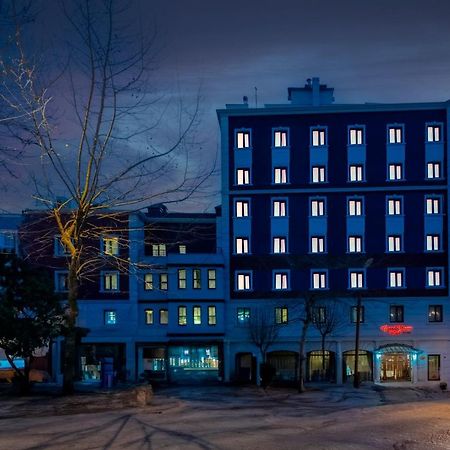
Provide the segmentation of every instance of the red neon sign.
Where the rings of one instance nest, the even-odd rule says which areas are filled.
[[[399,335],[405,333],[409,333],[413,330],[413,326],[407,325],[398,324],[396,325],[384,325],[380,326],[380,330],[391,335]]]

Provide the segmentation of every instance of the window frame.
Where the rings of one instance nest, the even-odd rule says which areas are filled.
[[[55,271],[54,272],[54,291],[57,293],[64,293],[68,292],[68,277],[69,271],[67,270],[57,270]],[[64,276],[66,281],[65,280],[64,286],[65,284],[66,288],[61,289],[61,284],[59,283],[60,279],[60,276]]]
[[[387,285],[388,289],[405,289],[406,287],[405,273],[405,269],[403,268],[388,268],[387,273]],[[398,280],[399,282],[398,276],[400,276],[400,285],[398,285]],[[393,286],[392,281],[394,281],[394,285]],[[394,274],[394,280],[392,277]]]
[[[234,149],[239,151],[243,150],[252,149],[252,136],[251,129],[247,128],[240,128],[234,130]],[[240,142],[239,138],[239,134],[243,136],[243,141],[242,139],[243,146],[239,146]]]
[[[289,178],[288,167],[282,166],[278,167],[278,166],[273,168],[273,179],[272,183],[275,185],[284,184],[288,184],[289,182]],[[279,171],[279,173],[276,172]],[[282,180],[284,179],[285,181]]]
[[[443,316],[443,305],[441,304],[432,304],[428,305],[428,323],[441,323],[444,321]],[[438,317],[437,319],[435,318]]]
[[[272,239],[272,254],[284,254],[288,253],[287,248],[287,237],[285,236],[273,236]],[[277,247],[279,251],[276,251]]]
[[[154,310],[151,308],[146,308],[145,307],[144,312],[145,325],[153,325],[154,323]],[[149,319],[150,317],[150,321]]]
[[[241,219],[250,217],[250,200],[246,198],[244,199],[239,198],[234,200],[234,218]]]
[[[119,256],[120,252],[120,241],[119,236],[115,235],[102,235],[100,239],[101,249],[102,254],[108,256]],[[115,245],[110,245],[111,243],[115,243]],[[107,248],[111,246],[111,249]]]
[[[167,245],[164,243],[153,243],[151,244],[152,248],[152,256],[155,257],[166,257],[167,255]]]
[[[427,161],[426,164],[426,177],[424,177],[428,180],[431,180],[442,179],[442,166],[441,161]]]
[[[328,282],[328,271],[325,269],[311,269],[310,290],[315,290],[313,291],[322,290],[327,290],[329,289]],[[317,288],[315,285],[316,277],[318,277],[319,284]],[[321,282],[324,281],[324,283]]]
[[[272,207],[272,217],[287,217],[289,216],[288,211],[288,202],[287,198],[273,198],[271,199]],[[278,214],[274,213],[278,212]]]
[[[208,289],[216,289],[217,287],[217,271],[218,270],[209,268],[207,271],[208,283]],[[213,275],[213,276],[210,275],[214,274]]]
[[[115,309],[107,309],[103,310],[103,322],[104,326],[116,326],[118,321],[117,312]],[[114,317],[114,319],[112,320],[108,319],[107,316]]]
[[[353,183],[363,182],[365,181],[364,170],[364,164],[349,164],[348,167],[348,182]],[[352,171],[354,171],[355,176],[353,180],[353,176]]]
[[[325,217],[327,214],[326,202],[326,198],[324,197],[310,197],[309,205],[310,207],[310,217]],[[314,212],[318,212],[315,215]]]
[[[310,254],[323,254],[327,253],[326,236],[320,235],[313,235],[311,236],[310,237]],[[315,247],[318,250],[314,251]]]
[[[238,186],[247,186],[252,184],[251,179],[251,172],[250,168],[246,167],[238,167],[240,168],[236,168],[235,175],[235,185]],[[240,172],[242,172],[242,178],[243,182],[239,184],[240,176],[239,178]]]
[[[102,292],[109,293],[115,293],[120,292],[120,275],[119,271],[109,270],[105,270],[107,271],[101,271],[101,287],[100,291]],[[106,283],[107,277],[112,277],[113,275],[116,279],[116,287],[115,289],[109,288],[107,288],[107,281]]]
[[[192,271],[192,287],[194,290],[198,290],[201,289],[202,283],[202,272],[200,268],[193,268]]]
[[[356,324],[357,322],[357,312],[358,306],[356,305],[352,305],[350,308],[350,323],[352,323]],[[365,323],[365,307],[366,306],[362,305],[360,307],[360,324]]]
[[[202,325],[202,309],[200,305],[194,305],[192,309],[193,326],[194,325]]]
[[[247,236],[236,236],[234,240],[234,254],[237,255],[243,255],[250,254],[250,246],[249,237]]]
[[[149,272],[144,274],[144,280],[143,278],[144,284],[144,290],[146,291],[150,291],[154,289],[153,273],[152,273]]]
[[[273,271],[272,276],[273,280],[272,289],[274,291],[289,291],[290,289],[290,271],[288,270],[281,270],[277,269]]]
[[[310,183],[313,184],[327,183],[327,166],[325,165],[313,165],[315,166],[311,166],[311,174]],[[314,173],[317,172],[316,174]]]
[[[244,327],[246,327],[250,325],[251,317],[251,308],[249,307],[243,307],[241,306],[236,308],[236,320],[237,326]],[[242,317],[242,320],[240,320],[240,317]]]
[[[425,274],[426,272],[426,288],[429,289],[441,289],[445,287],[444,271],[444,267],[426,267]],[[430,276],[432,273],[433,280],[433,284],[430,284]],[[439,284],[436,284],[436,275],[440,276],[439,277]]]
[[[276,306],[274,309],[274,320],[276,325],[284,325],[288,324],[289,320],[289,316],[288,307],[286,306]]]
[[[253,290],[253,288],[252,271],[235,271],[235,291],[238,292],[248,292]],[[240,289],[239,290],[240,281],[240,277],[243,277],[244,284],[244,288]],[[246,287],[247,285],[248,283],[248,287]]]
[[[215,305],[208,305],[207,309],[208,317],[208,326],[216,326],[217,324],[217,309]],[[212,313],[213,311],[213,315]]]
[[[443,141],[443,123],[436,122],[436,123],[430,122],[432,123],[426,123],[425,126],[425,142],[428,143],[442,143]],[[432,130],[432,140],[430,140],[430,127]],[[436,128],[438,131],[438,139],[436,139]]]
[[[389,304],[389,322],[392,323],[403,323],[405,322],[405,318],[404,305],[395,304],[391,304],[390,306]]]
[[[364,253],[363,242],[363,236],[359,235],[349,235],[347,239],[347,253]],[[354,246],[355,250],[352,250],[352,239],[354,242]],[[358,242],[359,244],[359,251],[358,248]]]
[[[314,126],[310,127],[310,147],[327,147],[328,145],[328,128],[327,126],[323,126],[317,125],[318,126]],[[317,133],[317,143],[314,142],[316,142],[315,137],[315,133]],[[322,139],[323,136],[323,141]]]
[[[365,127],[364,125],[360,125],[354,124],[356,125],[350,125],[347,127],[348,131],[347,136],[347,145],[350,146],[365,145]],[[352,131],[356,131],[355,136],[357,138],[359,133],[357,132],[360,132],[361,142],[356,142],[352,142]],[[360,140],[356,139],[356,141]]]
[[[280,149],[289,148],[290,144],[289,139],[290,138],[289,133],[289,128],[287,127],[277,127],[272,129],[272,147],[278,149]],[[280,144],[282,145],[276,145],[277,143],[277,138],[276,134],[280,132]],[[284,141],[285,143],[283,146],[283,140],[282,138],[284,134],[285,139]]]
[[[168,272],[161,272],[160,274],[159,272],[158,282],[158,286],[160,291],[168,291],[169,285],[169,281]],[[165,280],[162,279],[166,278],[165,279]]]
[[[427,357],[427,380],[430,381],[440,381],[441,379],[441,370],[442,366],[441,365],[441,355],[439,354],[428,354]],[[438,376],[437,378],[433,377],[430,377],[430,361],[433,357],[437,359],[437,370]]]
[[[363,268],[349,268],[348,271],[348,289],[354,291],[352,290],[357,290],[366,289],[366,270]],[[352,275],[356,276],[357,285],[356,286],[352,286],[353,282]],[[360,275],[362,280],[361,287],[359,281]]]
[[[438,215],[442,214],[442,196],[440,195],[425,195],[425,215],[429,216],[430,215]],[[435,212],[436,206],[437,204],[437,212]],[[429,207],[430,204],[430,209]]]
[[[183,268],[179,268],[177,271],[177,288],[180,289],[187,289],[187,269]],[[184,273],[184,277],[182,276]]]
[[[177,309],[178,313],[178,326],[187,326],[188,323],[187,318],[187,307],[184,305],[179,305]],[[182,315],[181,313],[184,309],[184,313]]]
[[[387,167],[388,172],[387,181],[403,181],[405,180],[404,169],[404,164],[399,162],[394,162],[396,163],[389,163]],[[390,175],[394,175],[393,177]]]
[[[404,144],[406,143],[405,138],[405,128],[404,124],[399,124],[393,123],[395,124],[388,124],[387,127],[387,134],[386,141],[388,145],[393,145]],[[391,135],[391,130],[395,130],[394,136],[394,141],[391,141],[392,133]],[[398,131],[400,131],[400,142],[398,139]]]
[[[162,325],[168,325],[169,323],[169,310],[166,308],[161,308],[160,307],[158,317],[159,315],[159,324]],[[166,319],[164,322],[163,319],[164,313],[166,315]]]

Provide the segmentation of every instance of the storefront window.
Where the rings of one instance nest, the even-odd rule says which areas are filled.
[[[440,380],[440,355],[428,355],[428,380]]]

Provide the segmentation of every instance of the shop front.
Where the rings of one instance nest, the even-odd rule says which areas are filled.
[[[83,381],[98,382],[101,380],[101,366],[103,358],[112,358],[113,369],[114,375],[114,379],[120,381],[125,381],[126,377],[125,344],[89,344],[85,343],[80,345],[79,350],[80,360],[80,365],[79,369],[80,373],[80,377]]]
[[[376,380],[382,383],[393,382],[413,382],[417,380],[417,361],[420,351],[411,346],[404,344],[387,344],[375,350],[376,369],[377,375]]]

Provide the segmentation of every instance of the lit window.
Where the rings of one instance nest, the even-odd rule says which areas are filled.
[[[187,307],[185,306],[179,306],[178,309],[178,325],[182,326],[186,326],[187,324]]]
[[[251,275],[248,273],[237,273],[237,286],[236,286],[238,291],[246,290],[250,290],[251,288]]]
[[[363,166],[361,165],[350,165],[349,168],[349,181],[354,182],[364,181],[363,180]]]
[[[325,166],[313,166],[312,169],[312,182],[315,183],[321,183],[326,181],[325,170]]]
[[[237,185],[246,185],[250,184],[250,170],[248,169],[237,169],[236,172],[236,181]]]
[[[390,144],[401,143],[403,142],[403,128],[401,127],[389,127],[389,142]]]
[[[107,325],[115,325],[117,322],[117,318],[116,311],[114,310],[105,310],[104,313],[104,324]]]
[[[106,255],[118,255],[119,253],[119,238],[117,237],[104,237],[102,238],[103,242],[103,253]]]
[[[428,380],[433,381],[441,380],[440,379],[440,372],[441,364],[440,360],[441,358],[439,354],[429,354],[428,357]]]
[[[179,254],[186,254],[187,250],[187,249],[186,245],[179,245]]]
[[[275,217],[279,217],[286,216],[287,214],[286,201],[282,200],[274,200],[273,203],[273,216]]]
[[[216,289],[216,269],[208,269],[208,289]]]
[[[426,238],[426,250],[429,251],[439,251],[440,249],[440,236],[438,235],[427,235]]]
[[[349,131],[349,145],[361,145],[364,143],[363,136],[364,138],[363,128],[358,128],[354,127],[356,128],[350,128]]]
[[[404,278],[404,274],[402,270],[389,270],[388,274],[389,278],[389,287],[392,288],[400,288],[404,287],[403,278]]]
[[[440,163],[438,162],[430,162],[428,163],[427,164],[427,178],[429,179],[440,178]]]
[[[352,306],[351,308],[350,317],[351,323],[357,323],[358,319],[358,307],[356,306]],[[359,321],[360,323],[364,323],[365,319],[364,320],[365,314],[364,306],[360,306],[359,315]]]
[[[430,197],[426,198],[426,214],[440,214],[440,198],[436,197]]]
[[[168,310],[166,309],[160,309],[159,312],[159,323],[162,325],[167,325],[168,323]]]
[[[389,319],[390,317],[390,322],[404,322],[404,309],[403,305],[391,305],[390,308]]]
[[[244,238],[240,237],[238,238],[236,238],[235,243],[236,254],[248,254],[249,252],[249,242],[248,238]]]
[[[239,131],[237,132],[236,133],[236,148],[241,149],[250,147],[250,132],[248,131]]]
[[[179,269],[178,272],[178,289],[186,289],[187,285],[187,273],[186,269]]]
[[[388,168],[389,170],[389,180],[402,180],[403,177],[402,172],[402,165],[400,164],[389,164]]]
[[[68,272],[66,271],[59,271],[55,272],[55,291],[58,292],[67,292],[68,290]]]
[[[438,125],[428,125],[427,128],[427,141],[430,142],[440,142],[441,140],[441,127]]]
[[[312,129],[312,146],[322,146],[326,145],[326,130],[324,129]]]
[[[154,323],[154,316],[153,309],[147,309],[143,312],[145,312],[145,324],[150,325]]]
[[[388,236],[388,252],[399,252],[402,250],[401,247],[401,236],[397,235],[393,236]]]
[[[288,322],[288,308],[286,307],[276,307],[275,310],[275,323],[278,324],[287,324]]]
[[[166,256],[166,245],[164,244],[152,244],[152,256]]]
[[[312,319],[314,323],[325,323],[327,319],[326,308],[327,307],[321,306],[317,307],[314,307],[313,310]]]
[[[442,322],[443,320],[443,309],[442,305],[429,305],[428,310],[428,322]]]
[[[362,271],[351,271],[349,272],[350,284],[350,288],[354,289],[363,288],[364,288],[364,272]]]
[[[159,275],[159,289],[163,291],[168,290],[168,274],[166,273],[162,273],[160,274]]]
[[[311,239],[311,253],[321,253],[325,252],[325,238],[321,236],[312,236]]]
[[[280,272],[282,273],[275,273],[274,276],[274,289],[277,290],[287,290],[288,288],[288,273],[284,272]]]
[[[279,167],[275,168],[274,169],[274,184],[283,184],[287,183],[287,168]]]
[[[201,307],[199,306],[194,306],[193,309],[193,321],[194,325],[201,325]]]
[[[285,130],[278,130],[274,131],[274,147],[285,147],[287,146],[288,138],[287,131]]]
[[[116,272],[103,272],[102,274],[103,286],[103,290],[106,291],[118,291],[119,289],[119,274]]]
[[[362,237],[360,236],[349,236],[348,239],[348,252],[351,253],[358,253],[362,252]]]
[[[249,202],[247,201],[236,201],[235,204],[235,216],[238,217],[248,217],[249,215]]]
[[[326,289],[327,287],[327,281],[326,272],[313,272],[312,275],[312,289]]]
[[[387,211],[388,215],[401,215],[402,211],[401,206],[401,199],[388,199],[387,207]]]
[[[147,290],[153,290],[153,274],[149,273],[146,273],[144,276],[144,289]]]
[[[247,326],[250,322],[250,308],[244,307],[238,307],[237,310],[237,321],[238,325],[243,326]]]
[[[216,310],[216,306],[208,306],[208,325],[213,326],[217,324]]]
[[[357,200],[353,199],[352,200],[348,200],[348,214],[351,216],[358,216],[362,215],[362,200],[358,199]]]
[[[273,240],[273,253],[286,253],[286,238],[284,237],[274,237]]]
[[[430,287],[439,287],[443,286],[443,284],[442,269],[427,269],[427,286]]]
[[[199,269],[193,269],[193,289],[201,289],[201,270]]]
[[[323,216],[325,213],[325,201],[323,200],[311,200],[311,216]]]

